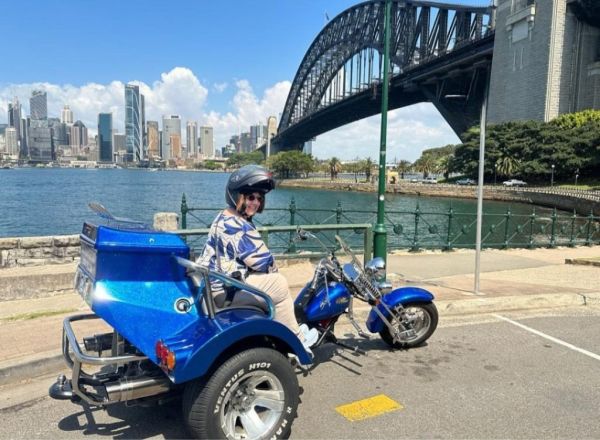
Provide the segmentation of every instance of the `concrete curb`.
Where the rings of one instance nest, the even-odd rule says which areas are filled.
[[[530,309],[544,309],[560,307],[573,307],[591,305],[600,305],[600,293],[588,294],[547,294],[520,296],[490,297],[481,297],[457,300],[445,300],[435,301],[441,318],[445,316],[476,315]],[[0,386],[17,382],[21,380],[54,372],[58,373],[67,367],[61,352],[55,351],[34,355],[28,360],[20,360],[15,365],[0,366]],[[359,323],[364,321],[370,310],[369,306],[360,304],[354,307],[355,317]]]
[[[67,367],[62,353],[54,352],[41,353],[26,360],[19,360],[19,362],[13,365],[8,365],[0,368],[0,386],[11,384],[30,378],[55,372],[57,373]]]

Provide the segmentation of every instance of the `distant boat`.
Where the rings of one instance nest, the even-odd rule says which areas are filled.
[[[8,165],[4,165],[3,164],[2,169],[14,169],[14,166]]]

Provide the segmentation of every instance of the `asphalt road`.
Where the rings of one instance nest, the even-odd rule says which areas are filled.
[[[559,312],[528,312],[458,318],[443,321],[427,345],[416,349],[392,352],[380,341],[348,341],[369,352],[364,356],[330,346],[321,348],[318,355],[322,361],[309,376],[300,378],[303,394],[298,416],[293,426],[292,438],[600,438],[600,423],[596,420],[600,396],[600,309],[581,307]],[[53,378],[48,377],[18,386],[0,388],[0,438],[100,438],[182,438],[186,436],[177,407],[144,408],[119,405],[105,410],[85,410],[68,402],[54,401],[44,395]],[[401,409],[360,421],[350,422],[337,412],[337,406],[383,394],[402,405]]]

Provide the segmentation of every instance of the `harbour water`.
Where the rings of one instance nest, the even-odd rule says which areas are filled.
[[[152,171],[141,169],[73,169],[51,168],[18,168],[7,170],[0,169],[0,237],[75,234],[80,232],[83,220],[95,217],[88,207],[89,202],[99,202],[116,216],[131,218],[151,224],[154,213],[163,211],[180,212],[182,194],[186,194],[187,204],[191,207],[219,208],[224,206],[224,189],[229,173],[218,173],[179,171]],[[278,188],[269,195],[266,208],[288,208],[293,197],[298,210],[297,223],[303,223],[303,219],[311,217],[308,213],[302,214],[302,209],[335,209],[339,201],[344,210],[376,210],[376,194],[287,188]],[[390,211],[399,210],[411,212],[418,206],[422,212],[447,213],[450,205],[456,213],[476,213],[476,200],[437,198],[418,198],[389,194],[387,198],[386,209]],[[505,214],[510,205],[511,213],[524,215],[532,213],[532,205],[486,201],[483,208],[486,213]],[[290,216],[284,212],[267,212],[261,216],[262,223],[285,223]],[[215,214],[208,212],[195,214],[189,220],[190,227],[204,227]],[[343,223],[359,222],[370,217],[344,213]],[[536,207],[536,214],[549,215],[550,210]]]

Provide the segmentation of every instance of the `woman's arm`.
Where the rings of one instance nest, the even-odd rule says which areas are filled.
[[[238,244],[238,255],[240,260],[252,271],[265,273],[277,271],[275,264],[274,257],[262,239],[262,238],[256,229],[249,227],[244,229],[244,231]]]

